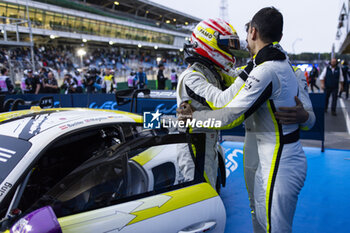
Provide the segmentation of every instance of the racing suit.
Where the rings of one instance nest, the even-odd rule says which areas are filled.
[[[256,216],[256,212],[254,194],[254,187],[256,172],[258,168],[259,162],[259,158],[257,141],[256,134],[250,130],[246,130],[243,154],[244,156],[244,174],[249,198],[252,217],[253,227],[255,233],[266,232],[266,230],[259,223]],[[307,82],[305,77],[302,71],[298,68],[293,67],[298,82],[299,88],[299,98],[303,104],[304,108],[308,111],[309,117],[307,121],[299,125],[301,130],[308,130],[312,128],[315,122],[315,115],[313,111],[307,88]],[[248,122],[253,119],[249,117],[246,121],[246,124],[253,124],[253,122]]]
[[[297,81],[286,56],[274,50],[275,58],[263,60],[264,54],[269,54],[272,46],[268,46],[261,50],[253,61],[255,67],[245,82],[228,104],[218,111],[202,111],[194,112],[193,118],[197,120],[204,120],[208,118],[214,118],[222,121],[222,129],[235,127],[245,120],[246,134],[244,152],[245,157],[244,162],[246,182],[252,209],[254,232],[291,232],[294,213],[299,192],[303,185],[306,174],[306,159],[299,141],[299,125],[280,125],[275,118],[274,113],[279,106],[295,106],[294,98],[303,85],[299,77]],[[301,97],[304,104],[309,100],[306,92],[302,91]],[[305,124],[312,127],[313,112]]]
[[[187,101],[198,110],[209,110],[214,105],[202,97],[204,93],[213,93],[221,91],[220,75],[216,70],[210,69],[204,63],[196,62],[182,73],[179,78],[176,92],[177,94],[177,106],[179,107],[181,103]],[[206,149],[204,169],[205,172],[204,177],[208,182],[215,188],[218,168],[218,154],[217,150],[218,132],[219,131],[201,128],[191,128],[189,133],[206,133]],[[181,173],[186,181],[194,179],[194,165],[190,150],[187,145],[182,145],[178,145],[178,163]],[[232,92],[238,92],[234,90],[235,85],[231,85]],[[208,85],[209,83],[213,85]]]

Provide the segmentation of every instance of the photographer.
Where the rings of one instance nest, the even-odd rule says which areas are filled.
[[[76,93],[77,85],[77,84],[74,80],[71,74],[67,73],[66,75],[65,73],[63,84],[60,88],[64,90],[64,94],[69,94]]]
[[[89,93],[94,93],[101,92],[102,86],[102,79],[99,75],[100,71],[95,67],[90,67],[85,76],[84,83],[86,87],[86,92]]]
[[[43,93],[59,93],[59,89],[57,80],[56,79],[54,76],[53,72],[50,71],[47,76],[47,78],[45,77],[43,77],[43,83],[42,81],[43,89]]]
[[[79,71],[77,70],[75,70],[74,73],[73,79],[76,83],[77,84],[76,93],[83,93],[84,91],[83,79]]]
[[[26,77],[24,81],[25,88],[24,93],[34,94],[38,94],[40,92],[41,88],[40,76],[36,71],[33,75],[33,72],[30,68],[26,73]]]

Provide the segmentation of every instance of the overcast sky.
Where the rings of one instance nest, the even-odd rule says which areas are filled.
[[[312,52],[331,52],[332,45],[335,41],[339,14],[341,9],[342,0],[239,0],[228,0],[228,7],[229,21],[237,31],[241,39],[245,39],[246,37],[244,26],[252,17],[257,11],[264,7],[273,6],[280,10],[284,17],[284,34],[281,43],[285,50],[291,53]],[[163,5],[197,17],[202,19],[219,17],[220,0],[150,0]]]

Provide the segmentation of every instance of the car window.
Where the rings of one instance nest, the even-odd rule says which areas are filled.
[[[59,217],[81,212],[88,210],[110,205],[111,201],[115,199],[121,198],[126,196],[126,187],[127,183],[125,166],[122,159],[117,159],[106,163],[102,163],[95,166],[84,166],[73,172],[59,183],[39,200],[38,205],[52,205],[57,216]]]
[[[115,204],[138,197],[153,195],[157,192],[175,189],[178,184],[177,175],[178,171],[176,161],[176,146],[183,143],[177,143],[166,138],[164,140],[169,142],[169,144],[162,144],[162,139],[157,137],[143,137],[131,141],[108,149],[99,155],[91,158],[72,172],[39,199],[30,209],[33,210],[49,205],[53,207],[57,217],[62,217]],[[162,145],[151,146],[158,143]],[[173,136],[182,139],[181,136]],[[188,181],[190,184],[193,180]],[[203,171],[203,168],[198,171]]]
[[[168,187],[174,184],[175,183],[176,175],[176,169],[174,163],[168,162],[165,163],[160,165],[159,165],[153,168],[152,167],[152,171],[154,179],[154,190],[158,190],[164,188],[164,187]]]

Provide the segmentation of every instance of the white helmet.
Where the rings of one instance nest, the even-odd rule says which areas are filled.
[[[195,28],[192,34],[191,39],[191,43],[195,52],[200,55],[209,59],[222,69],[228,71],[234,66],[235,62],[235,58],[232,51],[240,49],[240,45],[239,38],[235,29],[230,24],[225,21],[221,19],[208,19],[200,22]]]

